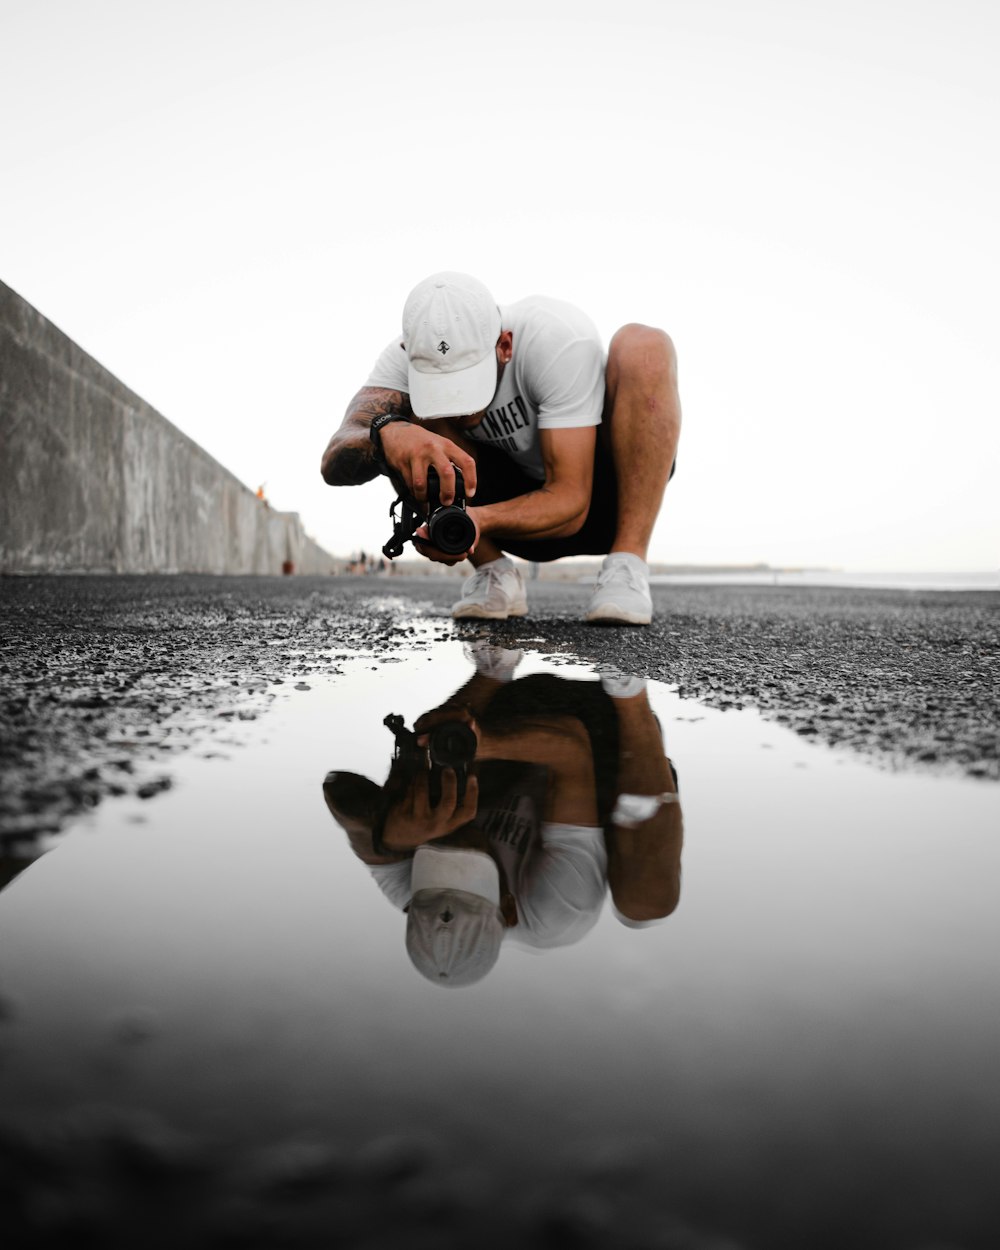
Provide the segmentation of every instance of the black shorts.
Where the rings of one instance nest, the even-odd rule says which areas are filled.
[[[590,510],[580,530],[569,537],[533,540],[525,539],[503,539],[499,544],[504,551],[530,561],[546,562],[573,555],[606,555],[611,549],[617,529],[618,507],[617,482],[610,450],[599,435],[596,440]],[[503,502],[538,489],[544,484],[529,476],[507,455],[488,445],[476,446],[477,492],[471,504],[477,506]],[[676,467],[676,460],[671,469],[671,478]]]
[[[617,485],[611,456],[599,437],[596,442],[591,505],[584,524],[576,534],[562,538],[540,539],[502,539],[499,544],[504,551],[530,561],[546,562],[573,555],[607,554],[613,542],[617,526]],[[503,502],[539,489],[544,484],[529,476],[507,455],[490,446],[476,447],[477,492],[471,504],[477,506]]]

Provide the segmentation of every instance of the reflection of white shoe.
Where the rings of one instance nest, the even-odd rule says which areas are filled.
[[[606,693],[615,699],[626,699],[634,697],[646,690],[646,681],[640,677],[626,675],[617,670],[611,670],[601,673],[600,678],[601,684]]]
[[[463,595],[452,607],[452,616],[457,619],[505,619],[511,616],[522,616],[527,614],[526,592],[520,572],[508,557],[504,556],[479,567],[474,574],[463,583]]]
[[[482,639],[465,645],[464,650],[467,659],[475,666],[477,674],[506,683],[512,679],[517,666],[523,658],[524,652],[519,649],[509,649],[492,645]]]
[[[588,622],[648,625],[652,617],[652,604],[649,585],[647,564],[632,553],[616,552],[605,557],[585,618]]]

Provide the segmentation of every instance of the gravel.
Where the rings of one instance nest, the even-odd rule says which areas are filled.
[[[151,798],[170,786],[170,760],[180,751],[230,742],[239,722],[264,714],[277,686],[336,670],[337,659],[367,648],[381,661],[440,639],[487,637],[500,644],[562,654],[676,686],[683,695],[723,709],[751,707],[806,738],[863,753],[888,766],[962,774],[988,782],[1000,779],[998,664],[1000,653],[1000,592],[957,593],[721,586],[654,587],[655,618],[649,629],[588,626],[578,619],[588,592],[584,585],[541,580],[529,585],[530,616],[507,623],[453,622],[447,613],[458,587],[455,577],[163,577],[32,577],[0,579],[0,852],[13,857],[81,811],[117,793]]]

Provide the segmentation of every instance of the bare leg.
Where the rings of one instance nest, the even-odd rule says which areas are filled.
[[[475,550],[469,558],[470,563],[476,568],[499,558],[504,554],[501,548],[491,539],[487,537],[481,537]]]
[[[662,802],[649,817],[627,825],[613,824],[609,840],[609,883],[614,903],[620,914],[636,923],[669,916],[679,904],[683,826],[679,803]],[[614,698],[614,705],[618,718],[620,741],[618,789],[620,795],[659,796],[676,794],[676,785],[664,754],[661,734],[644,690],[631,698]]]
[[[606,376],[606,395],[602,436],[609,438],[618,484],[618,524],[612,552],[629,552],[645,560],[653,527],[657,519],[678,444],[681,424],[681,410],[677,382],[677,359],[671,339],[663,331],[636,323],[621,327],[610,343]]]

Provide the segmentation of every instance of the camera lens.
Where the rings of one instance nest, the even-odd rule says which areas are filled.
[[[459,554],[467,551],[475,540],[475,525],[464,509],[453,506],[441,508],[431,516],[428,526],[429,539],[433,546],[448,554]]]
[[[432,762],[439,767],[459,768],[472,762],[475,757],[477,744],[475,734],[469,726],[461,722],[455,721],[441,723],[431,731],[429,738],[429,752]]]

